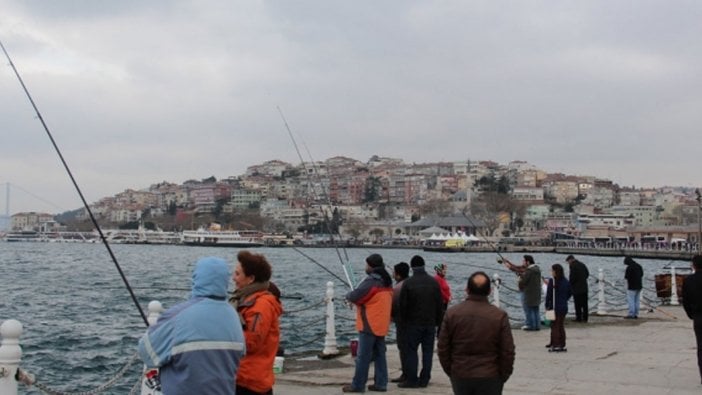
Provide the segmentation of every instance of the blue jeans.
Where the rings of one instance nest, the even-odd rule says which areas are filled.
[[[627,290],[628,315],[628,316],[633,317],[638,317],[639,313],[640,294],[641,290]]]
[[[359,332],[359,337],[357,355],[355,363],[355,371],[352,383],[353,389],[365,391],[366,383],[368,379],[368,373],[371,361],[374,361],[374,383],[377,388],[387,388],[388,378],[388,373],[386,357],[386,345],[384,336],[377,336],[363,332]]]
[[[404,366],[404,371],[406,382],[412,384],[426,385],[430,382],[431,375],[434,341],[437,327],[432,326],[408,325],[406,333],[405,342],[406,347],[405,352],[406,360]],[[419,361],[418,354],[418,349],[421,344],[422,352],[422,368],[419,374],[417,374]]]
[[[520,300],[521,303],[523,308],[525,320],[524,325],[528,327],[529,327],[529,322],[528,318],[529,314],[528,312],[528,308],[525,303],[525,293],[523,292],[519,292]]]
[[[526,319],[527,323],[527,328],[535,330],[540,329],[540,322],[539,305],[535,306],[527,306],[525,307],[527,315]]]

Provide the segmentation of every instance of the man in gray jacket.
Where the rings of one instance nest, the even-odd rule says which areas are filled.
[[[521,276],[519,282],[519,287],[524,293],[524,302],[526,317],[526,328],[523,330],[536,331],[540,329],[540,318],[539,307],[541,303],[542,283],[542,279],[540,269],[535,263],[534,258],[530,255],[524,255],[524,260],[527,264],[527,268]]]
[[[455,395],[470,394],[483,394],[488,395],[501,394],[505,383],[512,373],[515,356],[515,349],[508,317],[506,313],[488,302],[488,296],[491,290],[490,278],[483,272],[476,272],[468,279],[467,290],[468,298],[463,302],[448,309],[443,322],[437,345],[439,361],[445,373],[449,376]]]

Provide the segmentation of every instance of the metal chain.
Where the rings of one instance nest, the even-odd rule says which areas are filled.
[[[302,308],[295,310],[287,310],[283,312],[283,315],[288,315],[294,313],[296,313],[312,309],[317,307],[325,303],[326,301],[327,300],[323,299],[322,300],[315,304]]]
[[[135,384],[130,391],[129,395],[136,395],[140,392],[139,391],[141,388],[144,376],[142,375],[140,378]]]
[[[326,320],[326,317],[321,317],[321,319],[314,320],[301,325],[298,325],[294,328],[297,330],[309,327],[313,325],[319,324],[321,322]]]
[[[319,341],[323,339],[325,336],[325,334],[323,334],[307,342],[300,344],[296,345],[290,348],[300,348],[308,345]]]
[[[135,353],[119,371],[108,381],[104,384],[92,390],[83,392],[66,392],[53,389],[37,381],[34,375],[20,369],[18,369],[17,376],[17,380],[23,383],[29,387],[33,385],[44,393],[51,395],[91,395],[100,393],[113,386],[118,380],[124,376],[129,367],[138,359],[138,355]]]

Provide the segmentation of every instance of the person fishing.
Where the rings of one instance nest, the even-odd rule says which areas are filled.
[[[241,322],[236,312],[226,301],[230,272],[227,262],[223,258],[207,257],[198,260],[192,275],[192,297],[187,301],[176,305],[165,311],[158,320],[139,341],[138,354],[148,369],[159,369],[160,383],[163,393],[170,395],[186,395],[198,393],[229,395],[240,394],[235,388],[235,378],[240,367],[245,348]]]
[[[273,364],[279,347],[280,335],[279,319],[283,311],[278,289],[270,280],[272,273],[271,266],[263,255],[243,250],[237,254],[237,263],[233,277],[236,290],[229,300],[230,304],[237,310],[240,316],[246,343],[246,354],[241,361],[241,365],[236,378],[236,395],[272,395],[274,382]]]

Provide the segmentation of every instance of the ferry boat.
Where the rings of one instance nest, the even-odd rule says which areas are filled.
[[[197,246],[234,247],[260,247],[264,246],[263,233],[259,231],[251,230],[234,230],[228,231],[199,229],[195,231],[182,231],[182,242],[184,245]]]
[[[24,231],[9,232],[5,235],[3,239],[8,242],[37,242],[46,241],[42,234],[36,231],[32,230],[22,230]]]

